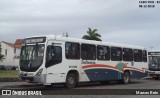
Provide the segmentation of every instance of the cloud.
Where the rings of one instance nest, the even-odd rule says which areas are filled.
[[[18,38],[23,38],[34,35],[49,34],[61,35],[67,31],[71,37],[81,38],[86,32],[89,27],[98,29],[98,31],[102,36],[103,41],[110,41],[123,43],[139,45],[147,47],[153,46],[154,47],[160,48],[156,43],[160,42],[159,37],[158,39],[160,28],[159,29],[160,22],[159,18],[160,14],[158,13],[160,5],[159,7],[157,4],[155,8],[139,8],[139,0],[93,0],[36,0],[0,0],[0,40],[10,41],[14,41]]]

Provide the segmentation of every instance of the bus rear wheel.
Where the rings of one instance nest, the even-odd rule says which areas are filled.
[[[129,72],[124,72],[122,76],[122,83],[124,84],[128,84],[130,81],[130,76]]]
[[[69,73],[66,78],[66,82],[65,86],[68,88],[72,88],[76,87],[77,83],[76,75],[72,73]]]

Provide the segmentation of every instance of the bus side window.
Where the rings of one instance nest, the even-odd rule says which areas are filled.
[[[146,50],[143,50],[143,62],[147,62],[147,54]]]
[[[47,47],[46,58],[46,67],[50,67],[51,66],[62,62],[62,50],[60,46],[49,46]]]
[[[110,60],[110,48],[108,46],[104,46],[98,45],[97,48],[97,59],[100,60]]]
[[[129,48],[123,48],[123,61],[133,61],[133,50]]]
[[[111,47],[111,60],[116,61],[121,61],[122,59],[122,48],[118,47]]]
[[[96,60],[96,46],[91,44],[81,44],[81,58],[84,60]]]
[[[80,59],[80,44],[78,43],[66,42],[65,47],[65,53],[66,59]]]
[[[134,49],[134,61],[137,62],[142,62],[142,50],[136,49]]]

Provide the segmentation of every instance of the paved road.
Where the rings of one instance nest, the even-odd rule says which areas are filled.
[[[132,80],[132,82],[131,83],[126,85],[120,84],[114,81],[113,81],[108,84],[91,83],[84,83],[80,84],[80,86],[74,89],[74,90],[78,89],[79,91],[85,89],[95,90],[96,89],[145,89],[143,90],[150,89],[160,89],[160,80],[155,80],[151,78],[147,78],[143,79],[137,80]],[[62,85],[56,85],[52,88],[46,88],[46,87],[42,85],[38,85],[22,82],[0,82],[0,89],[21,89],[32,90],[39,89],[37,90],[42,90],[46,89],[48,93],[49,92],[53,93],[56,92],[61,92],[63,94],[67,89]],[[98,97],[99,98],[115,98],[118,96],[114,95],[83,95],[79,96],[81,95],[54,95],[54,97],[59,98],[78,98],[94,98]],[[127,98],[125,97],[136,98],[138,97],[143,98],[151,98],[149,97],[155,98],[159,98],[160,96],[154,95],[148,95],[150,96],[144,95],[122,95],[120,96],[118,95],[119,98]],[[50,96],[44,96],[36,97],[38,96],[33,96],[29,98],[46,98]],[[21,96],[11,96],[17,98],[21,98]],[[0,97],[3,98],[7,98],[3,96],[2,96]],[[10,97],[6,96],[8,97],[8,98]],[[28,98],[27,96],[26,98]]]
[[[111,82],[107,84],[93,83],[82,83],[76,88],[74,89],[160,89],[160,80],[155,80],[151,78],[144,78],[146,79],[132,80],[131,83],[127,84],[128,85],[123,84],[119,84],[119,83],[115,81],[111,81]],[[0,89],[27,89],[43,89],[48,88],[42,85],[39,85],[30,83],[22,82],[0,82]],[[53,90],[64,89],[66,88],[62,85],[56,85],[52,88],[49,89]]]

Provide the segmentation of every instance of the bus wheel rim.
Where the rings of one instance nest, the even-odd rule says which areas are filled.
[[[69,85],[70,84],[74,84],[74,78],[73,77],[69,77],[68,80]]]
[[[129,81],[129,76],[127,75],[124,76],[124,81],[127,82]]]

